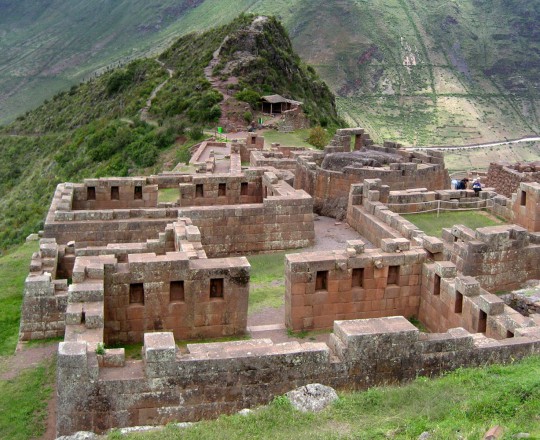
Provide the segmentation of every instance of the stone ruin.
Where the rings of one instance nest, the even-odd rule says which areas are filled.
[[[203,174],[166,173],[145,178],[87,179],[82,184],[59,184],[48,212],[39,251],[33,255],[25,285],[20,330],[21,341],[63,336],[58,351],[58,389],[57,434],[66,435],[83,429],[102,433],[111,428],[205,419],[266,403],[276,396],[308,383],[319,383],[341,389],[364,389],[375,385],[407,381],[419,376],[433,376],[456,368],[517,359],[540,351],[540,320],[536,312],[523,316],[494,294],[498,289],[518,287],[529,279],[540,279],[540,183],[523,183],[509,199],[487,188],[477,198],[471,190],[451,190],[441,154],[411,153],[394,144],[374,146],[362,129],[340,130],[324,152],[264,149],[262,138],[251,135],[245,143],[231,143],[226,173],[214,168]],[[290,251],[285,258],[285,324],[293,331],[331,330],[323,342],[275,341],[271,338],[245,340],[251,267],[245,255],[273,251]],[[474,204],[515,224],[471,230],[460,224],[443,231],[442,239],[426,235],[399,213],[422,211],[436,203],[457,208]],[[362,237],[329,251],[296,252],[315,243],[314,210],[341,218]],[[122,344],[143,343],[141,360],[127,359]],[[179,196],[175,202],[159,203],[158,194],[162,188],[176,188]],[[241,341],[198,343],[203,338],[236,337]],[[362,159],[341,169],[334,164],[366,153]],[[430,332],[421,332],[405,318],[416,317]],[[249,152],[250,167],[241,167],[242,155]],[[192,341],[182,348],[177,345],[179,339]]]
[[[486,185],[493,188],[499,194],[509,197],[518,190],[521,182],[538,182],[540,179],[540,162],[527,162],[511,163],[505,162],[491,163],[488,170],[486,181]]]

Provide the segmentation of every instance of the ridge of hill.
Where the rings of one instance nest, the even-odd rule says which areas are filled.
[[[234,74],[238,81],[234,94],[270,90],[304,101],[307,114],[314,123],[339,124],[333,95],[312,69],[303,64],[294,52],[285,30],[275,18],[262,18],[251,15],[241,15],[230,23],[199,34],[190,34],[182,37],[157,59],[139,59],[65,91],[59,92],[51,99],[0,130],[0,249],[18,242],[30,233],[39,230],[55,186],[64,181],[78,182],[87,177],[139,175],[161,171],[165,162],[186,161],[189,147],[202,136],[202,128],[215,126],[221,115],[222,96],[205,77],[204,70],[224,40],[228,41],[227,56],[234,60],[241,51],[249,61],[247,70],[237,69]],[[257,39],[257,45],[247,45],[246,35]],[[266,48],[264,52],[251,52],[259,45]],[[291,84],[280,76],[295,79]],[[257,22],[257,33],[252,31]]]
[[[46,96],[48,90],[57,91],[61,85],[79,80],[100,67],[151,51],[160,51],[173,36],[226,23],[242,11],[273,15],[280,18],[289,32],[295,49],[321,75],[337,96],[337,104],[342,116],[352,123],[364,126],[376,141],[390,139],[409,144],[465,144],[518,138],[540,132],[540,121],[538,68],[540,64],[540,3],[523,0],[465,0],[460,2],[407,0],[199,0],[107,1],[53,0],[37,4],[28,0],[4,0],[0,7],[0,47],[0,81],[1,121],[12,119],[17,111],[30,108]]]

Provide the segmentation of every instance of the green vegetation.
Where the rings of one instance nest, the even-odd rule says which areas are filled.
[[[18,335],[21,305],[25,279],[27,275],[31,256],[38,248],[37,242],[30,242],[23,245],[0,257],[0,356],[12,354],[17,346]]]
[[[311,129],[307,141],[309,144],[319,149],[323,149],[327,144],[328,146],[329,137],[328,133],[320,126],[316,126]]]
[[[491,426],[500,425],[505,428],[505,439],[511,439],[516,433],[527,432],[534,438],[540,437],[540,378],[540,358],[532,357],[518,363],[506,366],[492,366],[475,369],[461,369],[435,380],[419,378],[412,383],[401,387],[388,387],[374,388],[364,392],[342,393],[339,401],[323,412],[315,414],[295,411],[284,397],[277,398],[269,405],[248,416],[237,415],[220,417],[217,421],[200,422],[192,428],[179,429],[171,426],[160,432],[128,435],[130,439],[150,440],[197,439],[209,438],[216,439],[344,439],[348,438],[369,439],[417,439],[423,432],[430,431],[430,439],[443,440],[454,438],[480,439]],[[119,438],[111,434],[110,439]]]
[[[55,376],[55,359],[43,363],[36,368],[25,369],[12,379],[0,381],[0,438],[14,440],[27,440],[40,437],[44,433],[47,413],[47,401],[51,398]]]
[[[402,215],[428,235],[440,237],[442,233],[442,228],[450,228],[454,225],[461,224],[473,229],[498,225],[504,222],[482,211],[447,211],[439,213],[438,217],[436,213],[404,214]]]
[[[284,286],[284,252],[264,254],[255,255],[248,257],[251,267],[250,283],[251,287],[249,298],[249,313],[254,313],[268,307],[273,308],[277,308],[283,305],[285,289]]]
[[[163,188],[165,189],[160,189],[158,193],[158,202],[169,203],[173,203],[178,201],[179,197],[179,192],[178,188]]]
[[[293,146],[311,148],[313,147],[307,141],[309,134],[309,130],[299,130],[289,133],[276,131],[274,130],[269,130],[264,133],[265,140],[265,144],[269,146],[273,143],[278,143],[284,146]]]

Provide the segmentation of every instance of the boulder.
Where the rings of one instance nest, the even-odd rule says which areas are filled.
[[[319,412],[325,408],[338,398],[336,391],[332,388],[321,384],[308,384],[287,393],[286,395],[289,399],[293,407],[298,410],[304,412]]]

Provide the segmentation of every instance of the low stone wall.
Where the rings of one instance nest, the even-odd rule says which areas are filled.
[[[302,385],[317,382],[340,389],[364,389],[372,386],[411,380],[419,376],[433,376],[456,368],[508,362],[540,352],[540,333],[537,327],[516,329],[514,338],[498,341],[457,328],[443,334],[422,334],[402,316],[354,321],[336,321],[328,344],[291,342],[276,344],[264,339],[216,344],[195,344],[187,346],[187,353],[179,353],[171,333],[153,333],[145,335],[142,361],[122,362],[122,352],[117,354],[117,367],[100,367],[96,354],[85,342],[60,342],[58,354],[58,390],[57,435],[64,435],[83,430],[102,432],[114,427],[162,424],[174,421],[197,421],[270,402],[274,397]],[[114,358],[110,352],[102,358]]]
[[[287,327],[296,331],[331,328],[335,320],[382,317],[401,315],[406,317],[417,316],[420,303],[420,276],[427,254],[422,248],[410,249],[410,241],[403,239],[384,239],[382,249],[365,249],[362,241],[350,241],[348,249],[344,251],[292,254],[286,256],[285,276],[286,280],[285,311]]]
[[[494,188],[497,193],[510,198],[512,194],[518,191],[521,182],[536,182],[540,181],[540,163],[538,162],[512,164],[505,162],[500,162],[498,163],[491,163],[488,170],[486,181],[486,185]]]
[[[250,166],[257,167],[272,167],[276,169],[286,170],[290,170],[292,171],[296,169],[296,159],[292,158],[288,158],[282,153],[278,151],[258,151],[256,150],[251,152],[250,159]]]
[[[216,257],[238,254],[264,252],[300,248],[312,245],[315,238],[313,222],[313,202],[311,197],[303,191],[297,191],[271,173],[265,173],[262,180],[264,197],[262,204],[250,204],[231,206],[208,206],[183,208],[178,211],[180,216],[190,218],[196,226],[200,228],[202,236],[201,242],[209,256]]]

